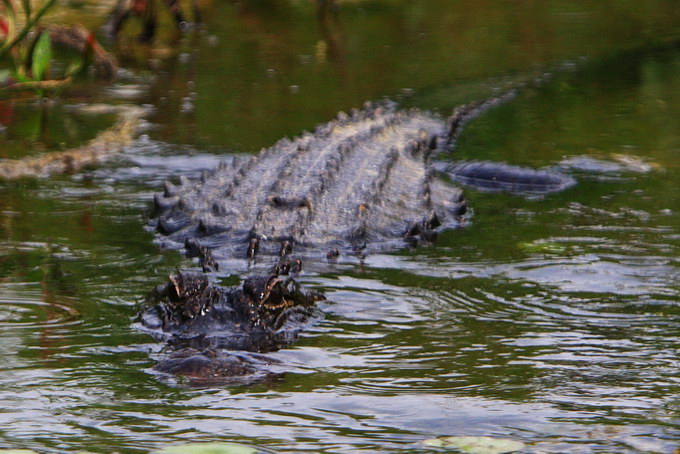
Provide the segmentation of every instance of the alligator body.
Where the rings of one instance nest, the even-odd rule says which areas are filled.
[[[464,208],[462,192],[437,180],[428,161],[432,152],[446,135],[445,125],[420,112],[395,112],[388,106],[371,106],[350,116],[341,115],[338,119],[292,141],[285,139],[256,156],[224,166],[206,175],[197,185],[185,180],[178,186],[166,184],[165,193],[155,198],[158,215],[155,221],[158,232],[180,245],[195,239],[218,256],[251,256],[256,253],[279,255],[284,244],[297,250],[355,250],[367,243],[378,245],[401,239],[410,228],[413,236],[426,235],[444,221],[452,227]]]
[[[432,155],[451,148],[462,126],[468,119],[505,99],[499,96],[486,102],[457,109],[447,120],[416,109],[398,111],[392,104],[370,104],[348,115],[341,112],[336,119],[292,140],[284,139],[253,157],[235,160],[203,175],[200,181],[181,179],[178,186],[166,181],[164,193],[155,195],[155,216],[151,222],[165,246],[186,246],[190,252],[208,248],[215,257],[250,257],[257,253],[285,255],[293,248],[301,255],[354,252],[365,249],[395,249],[407,242],[431,241],[439,230],[458,226],[467,209],[461,189],[439,178],[432,164]],[[517,168],[496,164],[483,170],[485,180],[494,179],[494,172],[511,181],[507,184],[521,183],[523,189],[539,187],[544,191],[560,189],[568,185],[567,177]],[[466,181],[471,181],[469,167]]]
[[[461,189],[438,177],[431,157],[452,147],[465,121],[514,95],[510,93],[484,102],[459,108],[447,120],[416,109],[398,111],[392,103],[369,104],[306,133],[293,140],[284,139],[255,156],[225,164],[193,182],[183,178],[178,185],[166,181],[164,193],[155,195],[155,215],[149,224],[158,232],[161,245],[186,248],[188,255],[200,257],[204,270],[216,269],[221,259],[265,254],[280,258],[270,278],[248,278],[239,289],[212,286],[205,277],[177,276],[166,286],[161,304],[141,314],[142,323],[182,349],[157,365],[158,370],[189,375],[244,375],[254,370],[238,358],[213,352],[201,353],[206,348],[270,351],[291,339],[284,336],[291,331],[287,319],[306,320],[317,296],[306,293],[277,277],[299,268],[299,262],[287,259],[292,254],[334,260],[340,254],[362,254],[378,249],[394,249],[409,244],[432,241],[439,230],[460,226],[467,209]],[[468,183],[480,179],[502,189],[548,192],[565,188],[573,181],[562,175],[497,164],[467,163],[442,169]]]

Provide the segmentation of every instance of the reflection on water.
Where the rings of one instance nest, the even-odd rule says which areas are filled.
[[[678,34],[678,9],[660,2],[545,2],[540,5],[440,1],[273,2],[200,2],[206,23],[184,37],[162,32],[150,46],[122,42],[138,52],[124,62],[131,72],[107,88],[85,86],[77,94],[65,93],[45,123],[43,110],[15,102],[0,101],[0,119],[7,124],[0,141],[2,158],[60,149],[89,139],[111,122],[111,117],[71,107],[123,101],[150,105],[154,110],[143,136],[115,163],[72,176],[0,184],[0,445],[47,452],[104,451],[143,452],[187,441],[236,441],[276,452],[404,452],[420,449],[419,440],[446,435],[482,435],[523,440],[529,452],[674,452],[679,446],[678,364],[680,201],[679,175],[680,119],[680,53],[672,43]],[[271,354],[284,377],[256,385],[200,389],[148,373],[163,346],[132,327],[134,316],[149,291],[176,268],[196,266],[174,251],[160,251],[144,226],[150,199],[166,178],[198,177],[202,171],[329,119],[365,100],[389,96],[406,104],[446,113],[458,103],[486,95],[495,87],[568,61],[551,79],[472,122],[461,138],[456,158],[497,160],[538,167],[557,166],[579,179],[575,188],[540,199],[467,191],[473,215],[469,226],[442,234],[435,245],[326,263],[307,263],[301,281],[326,292],[325,319],[304,332],[294,346]],[[249,269],[246,261],[234,261],[218,277],[233,283]],[[101,8],[86,0],[77,7],[89,13]]]

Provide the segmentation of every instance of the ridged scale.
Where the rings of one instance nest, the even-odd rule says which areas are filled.
[[[277,253],[282,241],[291,241],[297,250],[318,250],[325,254],[328,249],[357,250],[366,246],[370,249],[404,245],[404,237],[419,238],[441,223],[447,226],[455,225],[463,203],[461,190],[435,179],[430,160],[432,150],[446,145],[450,132],[446,122],[430,114],[417,110],[396,111],[390,104],[367,104],[364,108],[349,115],[341,113],[337,119],[293,140],[283,139],[253,157],[235,160],[203,175],[199,181],[182,181],[177,185],[167,182],[164,193],[155,196],[156,215],[150,224],[171,243],[182,244],[188,239],[198,240],[201,245],[212,249],[216,256],[244,257],[250,240],[258,237],[260,253]]]

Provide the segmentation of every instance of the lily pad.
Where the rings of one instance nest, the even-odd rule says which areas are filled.
[[[562,253],[566,251],[566,247],[563,245],[556,242],[540,240],[532,242],[524,242],[518,244],[519,248],[530,253],[537,253],[558,254]]]
[[[422,443],[427,446],[454,449],[460,452],[470,454],[499,454],[515,452],[524,448],[525,444],[521,442],[513,440],[487,437],[459,436],[449,436],[426,440]]]
[[[0,449],[0,454],[37,454],[35,451],[26,449]]]
[[[171,446],[155,452],[155,454],[255,454],[258,452],[256,449],[243,445],[232,443],[210,442],[208,443],[190,443],[182,445]]]

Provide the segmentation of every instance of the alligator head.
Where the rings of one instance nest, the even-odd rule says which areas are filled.
[[[203,374],[210,377],[251,375],[262,372],[258,364],[250,364],[248,357],[233,357],[221,350],[240,350],[254,352],[271,352],[294,340],[298,331],[312,320],[319,318],[320,312],[315,306],[316,302],[324,298],[319,292],[304,289],[291,278],[284,279],[276,275],[253,276],[246,279],[241,286],[226,287],[215,284],[204,274],[181,272],[170,276],[167,283],[157,289],[152,296],[152,304],[139,314],[139,322],[157,338],[166,341],[173,352],[158,364],[155,369],[167,373],[190,376],[194,378]]]

